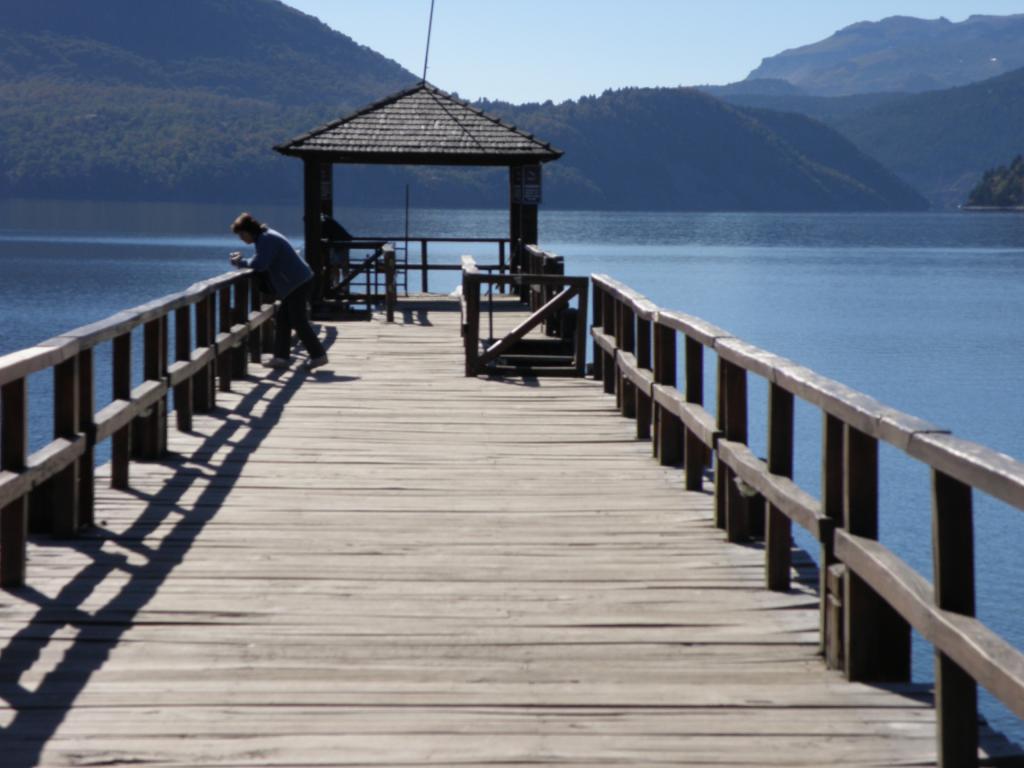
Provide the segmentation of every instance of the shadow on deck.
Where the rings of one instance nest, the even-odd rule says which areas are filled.
[[[32,585],[7,594],[0,612],[4,766],[61,765],[529,764],[935,765],[935,723],[928,686],[851,684],[824,668],[818,653],[817,572],[809,556],[794,550],[792,587],[786,592],[765,592],[763,545],[729,545],[714,524],[710,490],[685,492],[680,470],[651,461],[651,442],[637,439],[598,381],[464,377],[457,300],[400,300],[396,323],[325,324],[332,364],[310,376],[294,370],[248,377],[188,434],[175,434],[166,461],[133,464],[132,491],[99,493],[96,528],[76,542],[33,542]],[[988,733],[989,755],[1013,751]]]

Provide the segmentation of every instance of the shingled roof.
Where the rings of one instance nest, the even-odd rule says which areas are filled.
[[[559,158],[563,153],[529,134],[479,110],[426,82],[421,83],[274,148],[284,155],[313,158],[338,163],[430,164],[446,165],[512,165],[543,162]]]

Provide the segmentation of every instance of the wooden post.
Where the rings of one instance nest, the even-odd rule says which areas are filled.
[[[842,612],[844,567],[835,560],[831,530],[822,538],[820,554],[819,581],[820,615],[819,650],[825,657],[828,667],[840,670],[844,665]],[[834,529],[843,526],[843,479],[844,453],[843,422],[835,417],[823,412],[822,430],[821,477],[821,490],[822,510]],[[830,568],[836,579],[829,579]],[[832,582],[836,583],[836,589],[829,588]]]
[[[636,321],[636,355],[638,367],[652,372],[652,322],[637,316]],[[649,439],[651,435],[652,405],[650,395],[639,388],[635,388],[636,439]]]
[[[136,453],[139,458],[154,459],[158,458],[163,454],[166,443],[166,401],[161,397],[151,408],[148,414],[141,415],[135,420],[138,437],[136,444]],[[162,317],[148,322],[144,326],[143,367],[145,381],[162,381],[166,370],[163,335],[164,324]]]
[[[230,332],[232,323],[231,290],[230,284],[220,287],[218,294],[218,329],[221,334]],[[233,350],[230,348],[218,349],[217,369],[220,391],[225,392],[231,391],[231,387],[233,367]]]
[[[385,283],[385,296],[386,322],[390,323],[394,323],[395,308],[397,301],[396,268],[395,250],[388,245],[384,251]]]
[[[423,293],[427,293],[429,289],[428,271],[428,242],[424,238],[420,243],[421,279],[421,288]]]
[[[382,265],[380,261],[376,259],[366,272],[367,278],[367,295],[373,297],[371,301],[375,302],[380,295],[380,289],[379,282]],[[372,290],[370,287],[370,279],[372,275]]]
[[[527,257],[525,249],[526,245],[536,245],[538,241],[538,212],[540,167],[525,167],[521,165],[509,166],[510,212],[510,238],[512,246],[512,260],[513,272],[530,272],[534,270],[524,268],[524,261]],[[518,288],[520,299],[524,301],[531,301],[529,285],[521,284]],[[537,188],[531,191],[527,189],[527,176],[532,174],[536,177]],[[537,304],[531,304],[531,310],[535,310],[545,302],[541,301]]]
[[[211,362],[198,371],[193,378],[193,404],[195,412],[204,413],[208,412],[215,407],[215,384],[214,379],[215,363]],[[198,349],[214,348],[213,331],[213,293],[199,300],[195,305],[195,327],[196,345]]]
[[[463,272],[463,293],[466,309],[464,347],[465,345],[465,375],[469,377],[476,376],[478,372],[479,343],[480,301],[480,281],[478,276]]]
[[[933,471],[933,577],[935,601],[939,608],[971,617],[975,615],[974,562],[972,492],[970,487],[938,471]],[[944,768],[964,768],[977,766],[978,740],[977,683],[946,654],[936,651],[935,698],[939,763]]]
[[[313,159],[303,158],[304,214],[304,251],[305,259],[314,272],[312,295],[312,301],[317,302],[322,300],[325,288],[326,276],[326,261],[323,257],[321,242],[322,237],[321,216],[323,204],[322,170],[320,161]]]
[[[661,465],[673,466],[679,463],[682,458],[682,443],[681,424],[679,418],[655,403],[654,410],[654,443],[653,450]],[[677,384],[677,366],[676,333],[674,329],[657,323],[654,330],[654,379],[656,383],[675,388]]]
[[[174,387],[174,396],[177,430],[184,432],[191,432],[193,423],[193,381],[190,376]],[[187,305],[175,310],[175,360],[180,361],[189,361],[191,357],[191,307]]]
[[[908,623],[851,570],[847,569],[844,581],[843,611],[845,671],[849,680],[874,682],[910,680],[911,635]],[[844,425],[844,526],[849,533],[866,538],[878,539],[878,441],[850,426]]]
[[[521,168],[509,166],[509,183],[510,195],[509,218],[510,262],[512,274],[518,274],[526,272],[523,262],[524,257],[522,232],[521,209],[517,184],[521,183]],[[520,284],[514,288],[521,300],[525,300],[527,287]]]
[[[618,316],[616,324],[617,346],[624,352],[636,355],[636,320],[634,311],[624,302],[617,302],[618,308]],[[629,418],[637,418],[637,401],[636,388],[632,382],[619,371],[618,380],[620,392],[620,411],[623,416]]]
[[[327,162],[320,162],[319,167],[320,195],[320,212],[323,217],[333,218],[333,163]]]
[[[592,329],[599,329],[603,328],[604,291],[596,281],[592,281]],[[595,380],[604,381],[604,364],[603,351],[596,340],[592,340],[592,375]],[[581,318],[581,322],[585,322],[585,318]]]
[[[614,337],[616,320],[616,300],[610,292],[605,292],[602,299],[604,303],[602,311],[602,331],[606,336]],[[602,354],[605,354],[605,359],[602,367],[604,391],[608,394],[616,393],[616,380],[617,368],[614,354],[605,353],[602,349]]]
[[[505,276],[507,272],[505,240],[498,240],[499,262],[499,276]],[[507,293],[507,283],[502,283],[499,288],[499,293]],[[581,322],[585,322],[584,318]]]
[[[77,536],[79,527],[79,462],[75,461],[51,478],[46,484],[49,508],[48,513],[52,535],[57,538],[73,538]],[[54,437],[72,440],[77,437],[80,424],[79,360],[77,355],[54,366]]]
[[[256,328],[248,336],[249,362],[258,365],[261,361],[261,342],[264,330],[267,324],[266,323]],[[249,292],[250,310],[259,311],[263,308],[257,280],[251,274],[246,278],[246,282]]]
[[[731,481],[729,469],[721,461],[716,459],[714,477],[714,499],[715,523],[718,528],[725,530],[727,517],[727,508],[728,486]],[[716,424],[718,431],[725,433],[727,419],[726,410],[727,391],[725,361],[718,357],[716,384],[717,389],[716,402]]]
[[[131,333],[127,332],[114,338],[113,349],[112,395],[114,400],[131,401]],[[113,434],[111,440],[111,487],[118,489],[127,489],[129,485],[129,467],[132,439],[132,423],[130,422]]]
[[[543,258],[543,274],[551,275],[564,276],[565,272],[564,259],[558,255],[550,258]],[[561,337],[560,313],[553,313],[545,322],[545,334],[550,337]],[[551,284],[542,286],[541,299],[536,309],[548,303],[560,292],[562,286]]]
[[[249,313],[249,292],[247,283],[240,277],[232,284],[233,292],[233,309],[232,313],[233,325],[246,324]],[[239,379],[245,378],[248,372],[248,338],[233,349],[233,377]]]
[[[685,367],[686,385],[685,396],[687,402],[703,406],[704,399],[703,390],[703,345],[698,341],[687,336],[685,340]],[[696,434],[688,430],[684,430],[684,456],[686,489],[699,492],[703,487],[703,472],[706,465],[707,450]]]
[[[587,334],[586,321],[588,314],[588,295],[586,286],[584,282],[578,289],[577,301],[578,305],[577,321],[575,330],[574,349],[575,376],[582,378],[586,375],[586,338]]]
[[[615,352],[605,369],[605,376],[604,385],[605,393],[616,395],[616,407],[621,409],[621,399],[622,393],[620,372],[617,365],[618,353],[621,348],[620,340],[621,304],[610,292],[605,298],[607,303],[604,314],[605,324],[604,333],[614,340]]]
[[[772,382],[769,393],[769,418],[768,471],[773,474],[791,478],[793,474],[794,428],[794,398],[792,394]],[[765,540],[766,564],[766,585],[769,590],[786,591],[791,587],[790,571],[792,542],[791,535],[791,520],[776,507],[769,503],[767,516]]]
[[[28,429],[27,381],[23,378],[8,383],[0,387],[0,471],[23,472],[27,459]],[[4,506],[0,511],[0,586],[7,588],[22,586],[26,579],[28,519],[28,501],[25,496]]]
[[[166,380],[168,367],[169,345],[169,315],[166,311],[159,319],[159,359],[158,378],[162,381]],[[167,454],[168,416],[169,393],[165,391],[159,402],[159,455]]]
[[[746,444],[748,439],[747,396],[747,372],[742,368],[720,358],[719,362],[721,367],[724,387],[721,391],[724,403],[724,422],[721,426],[725,440]],[[735,473],[727,467],[721,466],[723,470],[723,488],[726,538],[729,542],[745,541],[751,534],[751,523],[749,519],[748,500],[744,498],[737,486]]]
[[[520,237],[524,245],[537,245],[539,240],[538,233],[538,206],[534,204],[524,204],[520,205]]]
[[[89,348],[81,351],[78,356],[78,413],[79,419],[77,431],[85,435],[88,442],[85,452],[78,462],[79,466],[78,473],[79,482],[78,501],[79,527],[92,527],[94,523],[95,493],[95,461],[94,454],[95,434],[95,408],[93,350]]]
[[[536,252],[526,249],[525,246],[529,242],[524,240],[523,243],[523,271],[527,274],[542,274],[543,272],[541,260]],[[535,291],[534,286],[524,283],[520,286],[531,313],[535,311],[543,304],[538,295],[538,293],[541,289],[538,285]]]

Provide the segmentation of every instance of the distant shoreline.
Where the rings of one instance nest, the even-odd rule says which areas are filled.
[[[967,212],[996,213],[1024,213],[1024,206],[987,206],[965,205],[960,207],[960,211]]]

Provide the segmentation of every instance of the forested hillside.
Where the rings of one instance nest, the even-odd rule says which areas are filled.
[[[984,82],[947,90],[917,94],[835,120],[831,125],[861,148],[871,151],[875,157],[923,192],[939,207],[953,207],[962,202],[984,169],[993,167],[1020,152],[1024,125],[1024,68]]]
[[[918,94],[872,94],[832,98],[787,94],[781,95],[743,92],[721,93],[722,98],[736,105],[802,112],[828,124],[924,194],[936,208],[952,208],[962,203],[985,169],[992,168],[1021,151],[1024,116],[1024,68],[992,79],[961,87]]]
[[[255,194],[266,200],[294,198],[301,172],[296,162],[273,154],[272,145],[416,81],[414,76],[395,63],[276,0],[178,0],[174,2],[35,0],[5,4],[0,26],[0,195],[93,197],[121,199],[236,199],[243,194]]]
[[[992,208],[1024,208],[1024,156],[1018,155],[1009,166],[1002,166],[986,171],[982,179],[971,192],[967,201],[967,207]]]
[[[537,133],[561,148],[570,148],[565,157],[548,167],[545,183],[553,197],[571,189],[577,207],[688,210],[846,210],[923,209],[927,203],[914,191],[831,129],[800,115],[736,109],[695,89],[625,89],[558,105],[513,105],[485,102],[481,106]]]
[[[316,20],[275,0],[176,0],[167,3],[144,0],[33,0],[5,3],[0,21],[0,80],[6,83],[38,78],[101,86],[137,86],[163,90],[199,91],[234,98],[252,98],[284,106],[353,108],[415,81],[415,77],[399,65]]]
[[[172,4],[129,0],[38,0],[6,4],[0,23],[0,195],[107,199],[295,201],[300,194],[300,163],[273,153],[271,146],[409,85],[416,77],[384,57],[275,0],[178,0]],[[856,210],[918,209],[926,205],[919,196],[828,128],[804,118],[737,109],[691,89],[628,89],[554,105],[482,104],[567,151],[565,157],[546,170],[545,205],[567,208],[642,208],[660,210]],[[505,205],[508,181],[499,170],[350,168],[339,171],[338,195],[342,204],[394,204],[401,200],[403,182],[411,178],[420,205]]]

